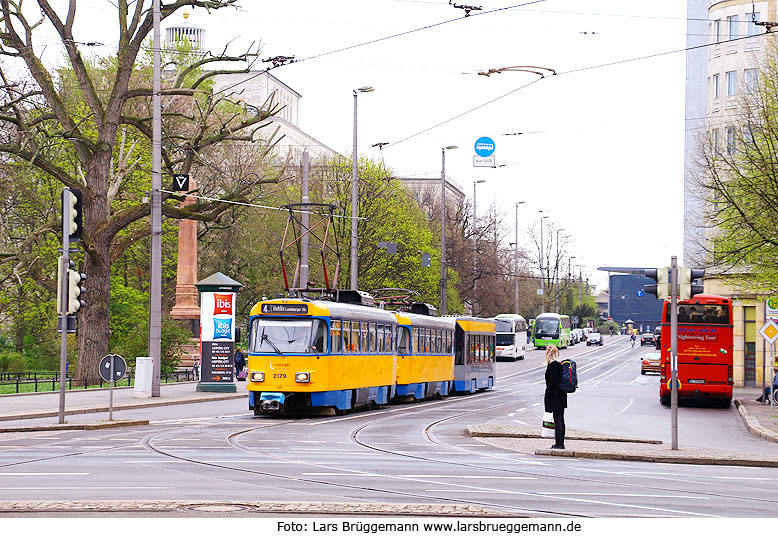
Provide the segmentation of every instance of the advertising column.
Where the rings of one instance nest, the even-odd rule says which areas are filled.
[[[201,338],[200,379],[196,390],[207,392],[236,392],[236,386],[234,382],[234,358],[235,342],[240,339],[240,333],[235,321],[237,290],[243,285],[220,273],[216,273],[195,284],[201,294],[200,301],[200,326]]]

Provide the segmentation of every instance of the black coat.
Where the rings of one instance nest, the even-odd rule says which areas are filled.
[[[547,366],[545,374],[546,388],[544,398],[545,412],[551,412],[561,410],[567,408],[567,393],[563,392],[559,390],[559,385],[562,375],[562,365],[557,361],[552,361]]]

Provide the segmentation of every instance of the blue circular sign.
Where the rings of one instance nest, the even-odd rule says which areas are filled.
[[[482,137],[477,139],[475,143],[475,151],[478,156],[483,157],[488,157],[494,153],[495,145],[494,141],[488,137]]]

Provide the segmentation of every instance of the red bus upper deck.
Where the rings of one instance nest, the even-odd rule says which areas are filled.
[[[679,399],[704,399],[727,408],[731,402],[733,391],[733,331],[731,299],[715,295],[699,294],[686,301],[678,301],[678,361]],[[671,332],[671,301],[665,301],[663,307],[661,337],[660,388],[660,402],[664,405],[670,405],[670,391],[669,382],[671,377],[670,364]]]

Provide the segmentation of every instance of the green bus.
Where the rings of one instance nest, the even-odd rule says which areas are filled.
[[[552,313],[542,313],[536,318],[533,329],[534,340],[534,344],[537,349],[544,349],[546,346],[553,345],[560,349],[565,348],[570,344],[571,325],[569,316]]]

